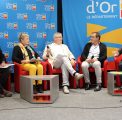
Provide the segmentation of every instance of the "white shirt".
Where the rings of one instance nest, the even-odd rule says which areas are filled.
[[[100,51],[99,44],[97,45],[92,45],[89,51],[89,53],[87,59],[91,59],[92,56],[94,56],[94,58],[99,58]]]
[[[59,44],[53,43],[49,45],[48,45],[51,51],[52,57],[50,54],[48,59],[51,64],[52,64],[57,55],[62,55],[67,56],[71,61],[72,57],[74,60],[75,58],[71,52],[70,51],[67,45],[63,44],[57,45]],[[46,50],[47,52],[47,47],[45,47],[43,55],[43,59],[45,55],[46,57],[47,53]]]

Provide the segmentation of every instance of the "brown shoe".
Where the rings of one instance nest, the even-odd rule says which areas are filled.
[[[8,91],[4,89],[3,92],[4,96],[7,97],[11,97],[12,96],[12,92]]]
[[[2,94],[0,94],[0,98],[4,98],[5,96]]]

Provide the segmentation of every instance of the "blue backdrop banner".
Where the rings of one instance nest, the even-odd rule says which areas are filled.
[[[31,44],[41,56],[46,43],[53,41],[53,35],[57,30],[57,1],[55,0],[1,0],[0,3],[0,46],[4,53],[8,61],[11,61],[11,58],[13,47],[17,42],[18,44],[18,35],[22,32],[28,33],[30,37],[30,42]]]
[[[86,21],[85,14],[86,10],[85,12],[85,7],[84,2],[85,4],[86,0],[83,2],[83,0],[72,0],[72,3],[71,0],[62,0],[63,12],[63,39],[64,43],[68,45],[70,49],[75,56],[76,57],[78,57],[80,55],[83,48],[87,41],[86,40]]]
[[[89,41],[90,34],[97,31],[100,32],[101,36],[101,42],[104,42],[107,46],[107,56],[112,58],[113,54],[112,50],[113,51],[121,47],[122,41],[122,34],[121,36],[122,30],[122,0],[71,0],[62,0],[63,2],[63,27],[64,27],[63,31],[64,43],[66,43],[74,54],[75,54],[76,57],[80,56],[85,44]]]

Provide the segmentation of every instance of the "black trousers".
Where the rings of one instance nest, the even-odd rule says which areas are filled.
[[[119,64],[119,70],[122,71],[122,60]],[[120,75],[120,80],[122,86],[122,75]]]
[[[8,79],[9,73],[9,68],[0,68],[0,93],[2,93]]]

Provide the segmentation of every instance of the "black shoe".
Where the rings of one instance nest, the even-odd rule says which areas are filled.
[[[90,83],[86,83],[85,86],[85,90],[90,90]]]
[[[38,92],[37,93],[37,89],[36,85],[33,85],[33,94],[37,94]]]
[[[4,89],[3,88],[3,93],[5,97],[11,97],[12,96],[12,92],[8,91]]]
[[[95,87],[94,91],[100,91],[101,89],[101,84],[99,84]]]
[[[4,95],[0,93],[0,98],[4,98],[5,96]]]
[[[121,85],[119,89],[122,90],[122,86]]]
[[[37,89],[38,93],[43,93],[43,89],[42,84],[38,85],[37,84]]]

